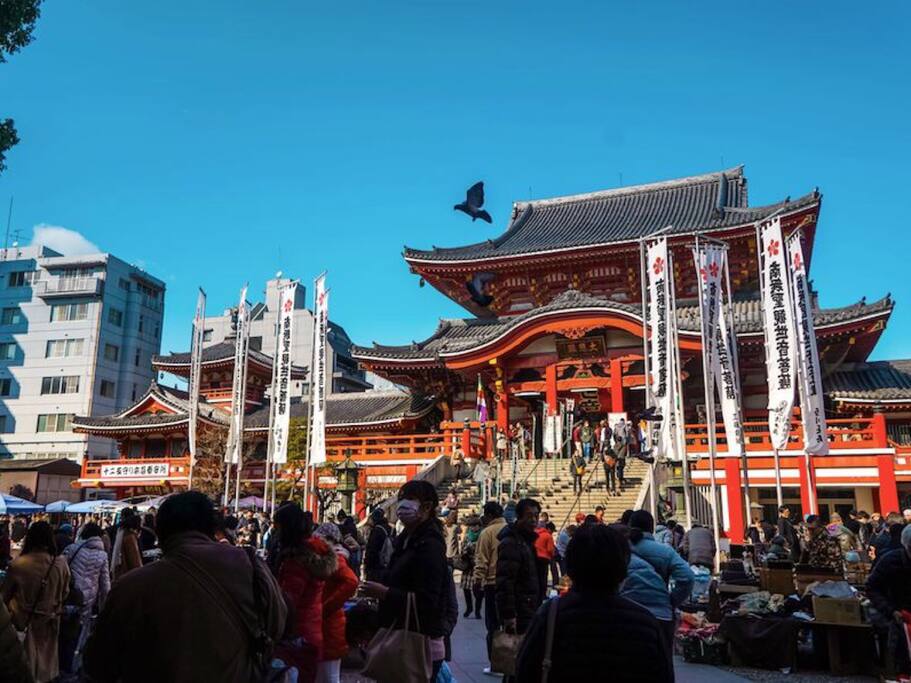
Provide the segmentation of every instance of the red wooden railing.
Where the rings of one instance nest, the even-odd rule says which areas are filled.
[[[327,458],[331,460],[341,460],[350,453],[351,457],[358,461],[401,459],[415,458],[431,460],[442,454],[449,455],[453,448],[453,435],[445,431],[440,433],[392,435],[374,435],[362,437],[331,436],[327,438]]]
[[[827,432],[830,449],[857,449],[890,448],[889,440],[886,434],[885,416],[878,414],[870,418],[827,419]],[[772,446],[767,421],[744,421],[744,431],[747,451],[772,451]],[[686,448],[690,452],[708,452],[708,437],[706,425],[702,424],[686,424],[685,429]],[[804,447],[802,425],[798,422],[793,422],[786,450],[800,450]],[[716,424],[716,438],[719,452],[726,452],[727,442],[723,424]]]

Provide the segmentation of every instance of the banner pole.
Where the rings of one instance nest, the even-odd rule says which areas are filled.
[[[648,337],[648,308],[646,279],[647,275],[647,265],[645,240],[640,240],[640,285],[642,308],[642,330],[646,408],[653,406],[654,402],[652,394]],[[648,465],[649,511],[657,521],[657,504],[656,475],[657,459],[653,458],[653,462]],[[646,450],[652,450],[652,429],[651,424],[647,424],[646,435]]]
[[[683,488],[686,519],[686,528],[691,529],[693,517],[691,494],[691,487],[688,455],[686,451],[685,428],[683,405],[683,392],[680,377],[681,360],[676,317],[676,289],[674,281],[673,252],[668,245],[667,257],[668,261],[668,275],[670,279],[669,294],[671,315],[668,316],[674,353],[674,366],[672,375],[669,379],[673,381],[675,397],[673,403],[674,409],[675,434],[681,459],[683,479]]]
[[[714,336],[715,330],[709,328],[716,323],[706,320],[707,311],[705,309],[705,284],[700,274],[699,268],[702,261],[702,247],[698,233],[695,238],[696,266],[696,275],[698,286],[701,329],[701,353],[703,368],[704,396],[706,411],[706,428],[709,453],[710,485],[710,507],[712,531],[715,545],[714,562],[714,569],[717,573],[720,569],[720,538],[717,505],[717,484],[715,468],[717,444],[715,411],[714,406],[714,378],[707,351],[707,346],[710,335]]]

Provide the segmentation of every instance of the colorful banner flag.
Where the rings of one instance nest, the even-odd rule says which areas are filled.
[[[293,323],[294,303],[297,287],[296,282],[281,288],[279,299],[279,310],[276,329],[276,357],[273,361],[273,371],[275,375],[272,417],[273,423],[270,429],[272,441],[272,461],[281,464],[286,463],[290,422],[291,374],[292,362],[291,358],[293,338]]]
[[[233,375],[231,417],[225,460],[240,467],[242,463],[243,433],[243,426],[246,401],[246,393],[247,365],[249,346],[249,308],[246,300],[248,288],[246,284],[241,291],[236,315],[234,371]]]
[[[800,392],[801,412],[806,452],[816,455],[827,455],[829,448],[821,374],[806,265],[803,257],[800,232],[796,231],[787,240],[788,254],[791,276],[791,290],[796,320],[797,375]]]
[[[770,435],[773,449],[784,449],[788,443],[794,399],[796,373],[795,332],[793,308],[788,280],[788,267],[779,216],[760,224],[759,255],[761,294],[764,325],[766,362],[769,397],[768,403]]]
[[[328,376],[327,371],[327,348],[329,291],[325,288],[325,274],[321,274],[314,282],[314,332],[313,355],[310,370],[310,442],[309,465],[318,465],[326,462],[326,401]]]
[[[476,402],[477,418],[480,423],[487,422],[489,417],[485,393],[480,374],[477,376],[477,397]]]
[[[674,344],[676,323],[675,315],[671,306],[673,283],[669,262],[666,238],[661,238],[646,247],[646,272],[648,299],[648,327],[651,332],[650,359],[651,389],[658,411],[662,417],[657,441],[654,447],[656,457],[674,460],[679,460],[676,433],[676,383],[674,379],[676,350]]]
[[[194,319],[191,341],[191,356],[188,386],[189,419],[188,424],[188,444],[191,462],[195,464],[197,447],[197,423],[198,417],[202,351],[205,320],[206,294],[200,287]]]
[[[742,455],[745,441],[743,427],[738,369],[735,365],[735,352],[736,337],[732,325],[728,324],[726,308],[722,305],[719,312],[718,338],[716,348],[717,352],[713,372],[718,393],[720,398],[726,437],[728,454],[734,456]]]

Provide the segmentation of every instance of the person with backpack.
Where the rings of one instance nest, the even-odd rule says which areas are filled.
[[[52,527],[43,520],[32,524],[27,530],[20,556],[10,564],[2,589],[2,598],[9,608],[14,625],[20,633],[25,633],[23,644],[31,673],[36,683],[46,683],[59,677],[58,643],[60,627],[60,615],[69,590],[70,573],[66,560],[57,554]]]
[[[371,513],[368,521],[369,531],[364,563],[366,576],[366,580],[370,581],[383,582],[393,551],[393,531],[386,518],[385,513],[382,508],[376,508]]]
[[[108,558],[101,537],[103,532],[98,524],[90,521],[80,529],[80,540],[68,547],[63,554],[68,562],[71,574],[71,592],[79,592],[82,604],[78,608],[79,630],[72,657],[72,670],[78,671],[82,652],[90,632],[92,615],[103,606],[111,587]]]
[[[657,621],[647,609],[619,595],[618,590],[626,576],[630,551],[626,539],[616,529],[599,524],[581,526],[575,533],[567,551],[567,569],[572,582],[570,590],[562,597],[546,602],[536,613],[521,645],[517,659],[515,680],[519,683],[539,683],[546,660],[550,659],[549,681],[616,681],[669,683],[674,680],[671,654]]]
[[[211,501],[201,492],[190,491],[170,496],[161,506],[156,519],[156,530],[163,553],[162,559],[128,573],[113,585],[85,649],[84,672],[93,683],[147,682],[195,683],[201,681],[247,683],[265,678],[272,656],[273,644],[283,636],[288,611],[280,587],[264,563],[250,550],[214,541],[215,510]]]
[[[577,495],[581,495],[583,488],[582,481],[586,468],[586,463],[582,453],[581,449],[576,449],[571,457],[569,467],[573,482],[573,493]]]

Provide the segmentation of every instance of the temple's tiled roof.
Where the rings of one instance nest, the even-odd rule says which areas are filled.
[[[428,413],[435,405],[435,397],[400,391],[371,391],[329,395],[327,402],[327,427],[336,428],[351,425],[364,425],[396,422],[400,420],[418,418]],[[245,417],[245,430],[264,430],[268,427],[269,409],[268,404]],[[306,417],[308,410],[307,401],[293,400],[291,406],[291,417]]]
[[[672,180],[565,197],[517,202],[506,231],[496,239],[460,247],[422,250],[405,247],[404,254],[407,261],[442,262],[476,260],[634,241],[672,226],[665,234],[674,235],[725,229],[752,224],[781,209],[792,212],[820,201],[819,193],[814,191],[793,201],[787,200],[765,206],[748,207],[747,182],[742,166],[733,169]]]
[[[225,341],[204,348],[202,354],[202,363],[215,363],[233,359],[235,354],[235,347],[233,342]],[[155,355],[152,359],[153,365],[176,366],[189,366],[192,355],[188,352],[179,352],[165,355]],[[273,362],[271,356],[251,348],[249,352],[251,360],[271,369]],[[306,375],[307,367],[293,366],[294,377],[302,377]]]
[[[911,401],[911,360],[876,361],[858,364],[852,368],[839,370],[824,380],[827,397],[834,400],[887,401]]]
[[[424,361],[436,362],[442,356],[459,354],[480,346],[521,325],[528,320],[552,313],[586,309],[597,309],[620,313],[641,321],[641,306],[607,300],[574,290],[569,290],[559,295],[546,305],[516,316],[485,319],[452,319],[442,320],[433,335],[424,341],[400,346],[385,346],[376,344],[372,347],[352,347],[352,356],[357,360],[380,359]],[[820,327],[858,319],[870,315],[891,312],[894,302],[887,296],[869,305],[863,302],[840,308],[816,310],[814,314],[815,326]],[[760,303],[758,298],[734,301],[735,330],[740,334],[761,333],[762,323]],[[678,329],[685,333],[699,333],[699,311],[696,305],[684,305],[677,308]]]

